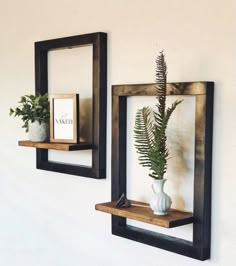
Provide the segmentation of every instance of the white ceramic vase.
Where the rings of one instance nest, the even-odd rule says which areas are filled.
[[[29,127],[28,136],[29,140],[33,141],[34,142],[43,142],[47,139],[48,135],[48,127],[46,123],[41,123],[41,124],[37,121],[33,122],[29,122]]]
[[[169,208],[170,208],[172,201],[170,197],[163,191],[164,187],[164,185],[167,179],[162,179],[158,180],[154,180],[152,185],[152,189],[154,193],[154,194],[150,202],[150,206],[154,213],[154,214],[159,215],[166,215]]]

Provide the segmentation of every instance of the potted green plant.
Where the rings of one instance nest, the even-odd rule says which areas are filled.
[[[50,109],[49,105],[48,94],[41,95],[40,93],[35,95],[26,95],[22,96],[19,102],[19,106],[15,108],[10,108],[10,115],[16,117],[20,117],[23,122],[23,127],[28,134],[29,140],[37,142],[42,142],[46,140],[48,136],[48,126],[50,114]]]
[[[167,161],[169,157],[169,152],[167,146],[167,142],[166,129],[170,118],[175,109],[183,100],[176,100],[170,107],[166,107],[167,72],[167,70],[164,53],[161,51],[156,60],[156,89],[158,93],[156,106],[157,110],[153,110],[149,107],[144,107],[136,112],[134,131],[135,147],[138,154],[139,163],[144,167],[148,167],[150,171],[149,176],[154,179],[152,186],[154,193],[154,197],[151,199],[150,206],[156,215],[165,215],[170,207],[172,202],[169,196],[163,191],[163,187],[166,180],[164,177],[167,169]]]

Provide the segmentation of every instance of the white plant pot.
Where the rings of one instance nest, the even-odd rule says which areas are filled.
[[[154,194],[150,202],[150,206],[154,213],[154,214],[159,215],[166,215],[169,208],[170,208],[172,201],[170,197],[163,191],[164,187],[164,185],[167,179],[162,179],[158,180],[154,180],[152,185],[152,189],[154,193]]]
[[[37,121],[33,122],[29,122],[29,127],[28,136],[29,140],[33,141],[34,142],[42,142],[46,140],[48,136],[48,128],[46,123],[41,123],[41,124]]]

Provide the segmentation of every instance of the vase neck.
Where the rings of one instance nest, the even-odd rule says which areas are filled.
[[[164,185],[167,179],[156,179],[158,180],[154,180],[153,185],[153,189],[154,193],[158,193],[163,192]]]

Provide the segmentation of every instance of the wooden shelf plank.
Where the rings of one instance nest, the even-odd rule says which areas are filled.
[[[154,215],[148,204],[141,202],[135,201],[131,201],[131,207],[127,208],[118,208],[115,206],[116,202],[109,202],[97,204],[95,205],[95,209],[104,212],[112,214],[118,216],[122,217],[136,220],[142,222],[151,224],[156,225],[167,228],[171,228],[191,223],[193,222],[193,214],[189,212],[185,212],[173,209],[170,209],[167,215],[162,216],[158,215]]]
[[[79,143],[75,144],[61,143],[35,142],[30,141],[26,140],[20,140],[22,141],[18,141],[18,145],[21,146],[38,148],[43,149],[49,149],[65,151],[69,151],[84,150],[92,149],[92,144],[84,142]]]

